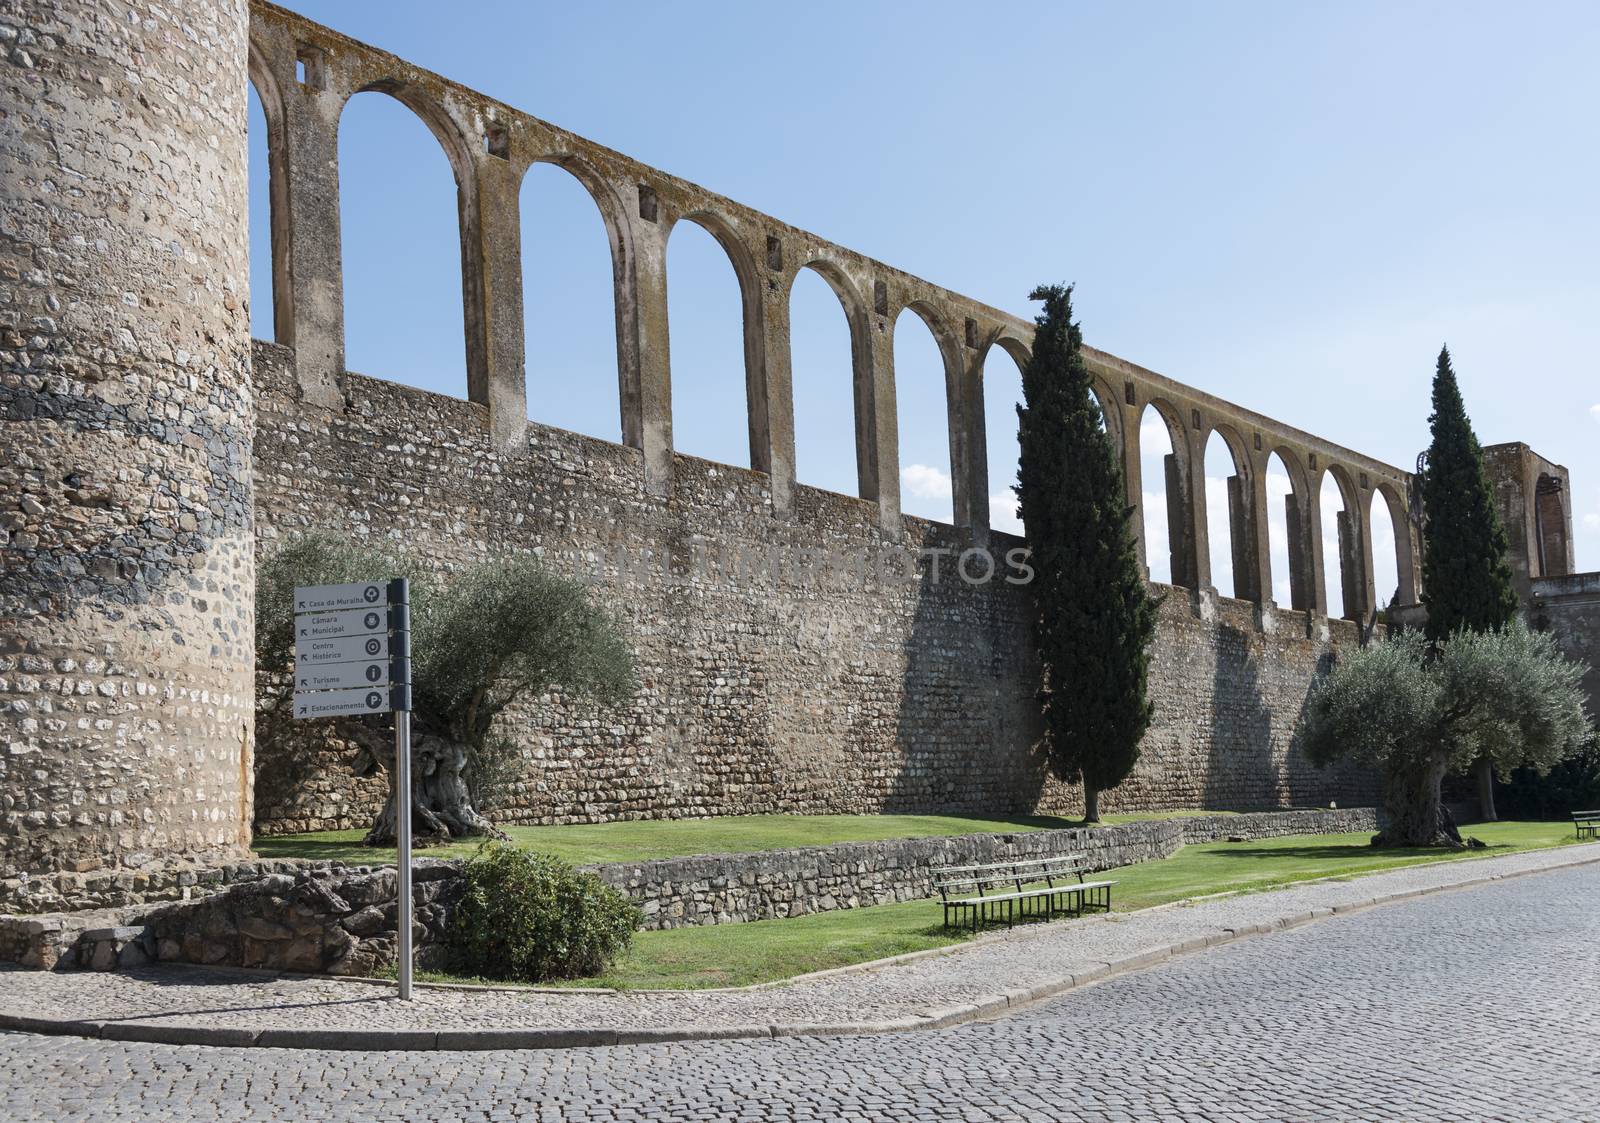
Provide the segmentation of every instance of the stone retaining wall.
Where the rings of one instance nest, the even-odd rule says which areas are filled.
[[[58,873],[0,879],[0,912],[22,914],[112,909],[195,899],[211,895],[232,885],[252,881],[272,874],[331,868],[336,863],[291,859],[256,859],[207,865],[155,860],[146,868],[99,871],[88,873]]]
[[[1187,843],[1214,841],[1230,837],[1262,838],[1296,834],[1339,833],[1377,829],[1372,807],[1338,810],[1303,810],[1149,820],[1090,828],[902,839],[729,855],[711,855],[591,867],[603,880],[627,893],[645,911],[645,930],[781,918],[924,898],[934,894],[932,869],[940,866],[984,863],[1073,852],[1086,854],[1091,870],[1101,870],[1169,857]]]
[[[146,903],[50,915],[0,916],[0,961],[38,969],[119,969],[157,960],[364,975],[392,960],[395,936],[395,871],[322,862],[262,861],[200,871],[182,884],[155,879],[141,887],[154,895]],[[1169,857],[1187,843],[1376,829],[1373,808],[1186,817],[1061,830],[890,840],[742,854],[712,855],[588,867],[641,906],[646,930],[780,918],[930,897],[933,867],[1076,852],[1086,854],[1090,869],[1099,870]],[[458,862],[421,859],[417,868],[419,962],[433,966],[460,883]],[[139,886],[112,884],[95,892],[132,892]],[[52,881],[33,885],[42,892],[64,892]],[[66,896],[88,891],[68,885]]]

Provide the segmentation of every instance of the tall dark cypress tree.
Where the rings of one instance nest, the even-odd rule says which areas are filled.
[[[1446,347],[1440,351],[1432,392],[1431,441],[1422,487],[1425,520],[1422,600],[1427,609],[1428,637],[1439,640],[1458,630],[1487,631],[1506,625],[1515,617],[1518,605],[1507,555],[1507,537],[1494,504],[1492,491],[1485,474],[1481,447],[1472,429]]]
[[[1441,348],[1432,391],[1431,440],[1422,485],[1424,512],[1423,603],[1427,610],[1427,634],[1436,641],[1462,630],[1480,632],[1501,628],[1515,618],[1518,604],[1507,559],[1507,540],[1484,469],[1481,447],[1471,427],[1447,348]],[[1493,763],[1485,756],[1475,764],[1481,814],[1485,819],[1494,820]]]
[[[1072,322],[1070,285],[1036,288],[1030,298],[1043,301],[1030,358],[1023,371],[1023,404],[1018,406],[1020,459],[1016,490],[1034,571],[1035,635],[1043,670],[1041,692],[1047,750],[1053,771],[1066,781],[1083,780],[1087,821],[1099,821],[1099,795],[1131,774],[1154,709],[1146,697],[1148,650],[1155,629],[1155,606],[1148,596],[1132,532],[1122,470],[1092,391],[1079,325]]]

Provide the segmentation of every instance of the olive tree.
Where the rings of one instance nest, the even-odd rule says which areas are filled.
[[[1580,749],[1589,731],[1581,680],[1586,668],[1561,656],[1549,634],[1531,631],[1521,621],[1487,632],[1459,631],[1437,642],[1410,631],[1343,657],[1313,689],[1303,717],[1303,744],[1310,761],[1320,766],[1347,759],[1378,769],[1383,779],[1386,821],[1373,845],[1463,847],[1461,836],[1441,801],[1441,782],[1448,772],[1464,772],[1484,756],[1505,772],[1521,766],[1542,773]]]
[[[326,534],[311,534],[291,542],[265,560],[257,572],[257,668],[267,674],[260,705],[268,711],[279,711],[293,690],[294,613],[293,587],[404,576],[411,582],[413,750],[411,809],[414,835],[422,841],[501,834],[484,815],[465,774],[470,766],[483,767],[493,756],[516,752],[511,739],[495,735],[495,722],[513,703],[554,689],[610,707],[626,702],[637,690],[633,657],[612,616],[592,603],[582,585],[554,574],[528,554],[497,557],[460,572],[437,577],[415,557],[348,545]],[[395,752],[388,718],[358,717],[324,719],[330,732],[359,746],[358,772],[382,770],[390,777],[390,798],[364,841],[371,846],[391,844],[396,834]]]

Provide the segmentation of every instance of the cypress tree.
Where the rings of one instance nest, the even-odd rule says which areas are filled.
[[[1500,629],[1516,618],[1518,604],[1506,555],[1508,543],[1484,468],[1481,448],[1468,418],[1447,347],[1440,349],[1432,392],[1431,441],[1422,483],[1424,511],[1423,603],[1427,611],[1427,636],[1439,642],[1460,631],[1483,632]],[[1486,756],[1475,763],[1481,815],[1494,821],[1493,762]]]
[[[1432,392],[1431,439],[1422,486],[1425,519],[1422,600],[1427,609],[1428,638],[1440,641],[1460,629],[1479,632],[1500,628],[1515,618],[1518,606],[1507,554],[1507,537],[1494,504],[1492,490],[1485,474],[1481,447],[1472,429],[1446,347],[1440,351]]]
[[[1155,606],[1148,594],[1129,521],[1135,511],[1127,504],[1122,467],[1102,420],[1082,351],[1081,329],[1072,319],[1070,285],[1036,288],[1030,299],[1043,300],[1031,356],[1023,371],[1023,403],[1018,406],[1020,461],[1016,491],[1031,553],[1036,641],[1042,667],[1041,699],[1047,752],[1053,772],[1068,782],[1082,778],[1087,822],[1099,822],[1099,795],[1131,774],[1154,709],[1146,697],[1149,646],[1155,629]]]

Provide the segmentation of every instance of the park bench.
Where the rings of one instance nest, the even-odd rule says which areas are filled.
[[[1579,839],[1588,838],[1600,838],[1600,809],[1589,811],[1576,811],[1572,813],[1576,834]]]
[[[1086,881],[1087,861],[1081,853],[979,865],[934,868],[934,883],[943,903],[946,927],[968,921],[975,932],[981,922],[1004,917],[1009,927],[1017,916],[1054,915],[1059,909],[1080,916],[1088,907],[1109,911],[1112,880]]]

